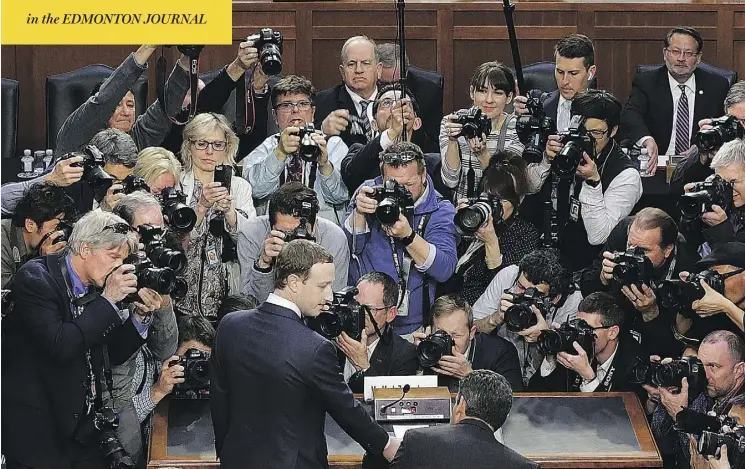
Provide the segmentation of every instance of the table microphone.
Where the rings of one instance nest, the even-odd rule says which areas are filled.
[[[387,409],[396,404],[400,402],[410,390],[411,388],[409,384],[405,384],[402,389],[402,396],[397,400],[393,402],[382,407],[381,408],[379,413],[384,414]]]

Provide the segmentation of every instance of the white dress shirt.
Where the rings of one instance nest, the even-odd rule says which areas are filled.
[[[593,380],[586,382],[584,380],[580,386],[580,392],[593,392],[605,378],[611,366],[619,345],[616,343],[616,347],[610,357],[606,361],[599,365],[595,371],[595,377]],[[547,356],[542,363],[540,371],[542,377],[548,376],[556,367],[556,360],[555,356]]]
[[[299,308],[296,304],[289,300],[279,296],[271,292],[267,298],[266,302],[289,309],[293,311],[302,319],[302,314]]]
[[[346,85],[345,86],[346,90],[352,99],[355,106],[356,112],[358,116],[361,116],[362,110],[362,106],[361,102],[365,99],[357,94]],[[377,87],[372,94],[368,99],[370,102],[367,107],[366,112],[371,126],[374,119],[373,112],[373,103],[377,96],[378,92]]]
[[[677,119],[677,114],[678,106],[682,93],[678,82],[668,73],[668,80],[673,100],[672,117],[673,115],[672,128],[669,145],[665,151],[658,149],[660,155],[675,155],[675,151]],[[689,129],[688,133],[690,138],[692,132],[694,121],[694,115],[696,91],[696,86],[695,73],[682,85],[685,85],[685,90],[688,101],[688,105]],[[641,147],[647,139],[652,138],[651,136],[643,136],[637,143]]]
[[[559,92],[559,101],[557,111],[557,121],[556,123],[558,132],[562,132],[567,130],[569,126],[571,119],[571,107],[572,101],[565,99]]]
[[[349,359],[348,357],[345,362],[345,365],[343,373],[345,381],[348,381],[352,375],[354,375],[357,371],[355,367]],[[379,336],[372,344],[367,345],[367,357],[369,361],[377,346],[380,340]]]

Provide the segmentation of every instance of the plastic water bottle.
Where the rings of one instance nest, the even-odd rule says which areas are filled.
[[[649,177],[652,175],[648,173],[649,169],[649,163],[650,157],[649,157],[647,148],[641,148],[640,153],[638,157],[639,165],[638,165],[641,177]]]
[[[22,165],[23,166],[22,171],[24,173],[33,173],[33,167],[34,159],[30,149],[25,149],[23,156],[21,159]]]
[[[45,169],[46,170],[48,169],[52,161],[54,155],[53,150],[49,149],[45,150],[45,155],[43,160]]]
[[[45,168],[44,165],[44,160],[45,152],[41,150],[34,152],[34,164],[33,171],[37,176],[42,174]]]

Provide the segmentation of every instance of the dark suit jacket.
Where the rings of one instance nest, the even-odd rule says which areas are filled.
[[[662,155],[669,147],[674,113],[672,96],[666,67],[663,65],[654,70],[638,73],[633,80],[631,93],[621,115],[621,135],[629,137],[633,143],[650,134],[654,139]],[[721,117],[724,113],[723,102],[730,86],[725,78],[697,68],[694,73],[696,81],[696,86],[692,133],[691,137],[697,132],[699,120],[711,117]]]
[[[349,379],[348,384],[353,393],[363,393],[364,377],[385,376],[406,376],[415,375],[419,367],[416,348],[413,344],[393,333],[392,327],[389,327],[387,332],[383,333],[387,340],[380,340],[373,353],[370,359],[370,368],[363,373],[356,373]],[[346,356],[342,352],[343,364],[346,360]]]
[[[2,425],[4,454],[9,460],[37,468],[57,468],[70,466],[69,451],[74,431],[82,417],[86,393],[87,373],[85,351],[90,348],[95,370],[100,366],[100,344],[106,340],[112,364],[119,364],[131,356],[144,342],[129,319],[122,326],[120,317],[106,298],[99,297],[87,305],[79,317],[73,320],[70,301],[58,260],[64,256],[59,254],[34,259],[23,265],[16,275],[12,284],[16,300],[13,313],[3,321],[2,360]]]
[[[484,468],[537,469],[538,465],[497,441],[491,428],[481,420],[467,418],[454,425],[441,425],[424,428],[407,430],[390,469],[421,469]]]
[[[317,128],[321,128],[324,119],[332,112],[338,109],[347,109],[352,116],[360,117],[356,111],[356,107],[344,84],[343,83],[320,92],[315,96],[315,104],[314,123]],[[339,136],[349,148],[355,143],[366,144],[368,139],[363,135],[351,135],[351,124]]]
[[[326,413],[330,414],[339,425],[369,453],[381,454],[388,441],[388,434],[376,424],[355,398],[344,381],[337,362],[336,349],[332,343],[305,326],[295,311],[264,302],[258,309],[231,313],[220,322],[213,348],[210,400],[217,452],[222,468],[259,469],[328,468],[327,448],[324,431]]]
[[[441,73],[426,70],[411,66],[407,70],[407,85],[412,94],[416,99],[419,106],[419,116],[422,120],[422,129],[428,138],[437,142],[440,130],[440,126],[443,116],[443,101],[444,79]],[[424,152],[435,151],[440,150],[431,150],[422,148]],[[422,146],[421,143],[415,141],[418,145]]]
[[[559,99],[559,90],[554,90],[546,95],[543,101],[544,110],[547,116],[553,119],[554,123],[557,124],[557,118]]]

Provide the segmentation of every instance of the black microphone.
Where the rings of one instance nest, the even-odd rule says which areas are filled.
[[[387,409],[396,404],[400,402],[410,390],[411,388],[409,384],[405,384],[402,389],[402,396],[397,400],[393,402],[382,407],[381,407],[380,411],[381,415],[384,414]]]

